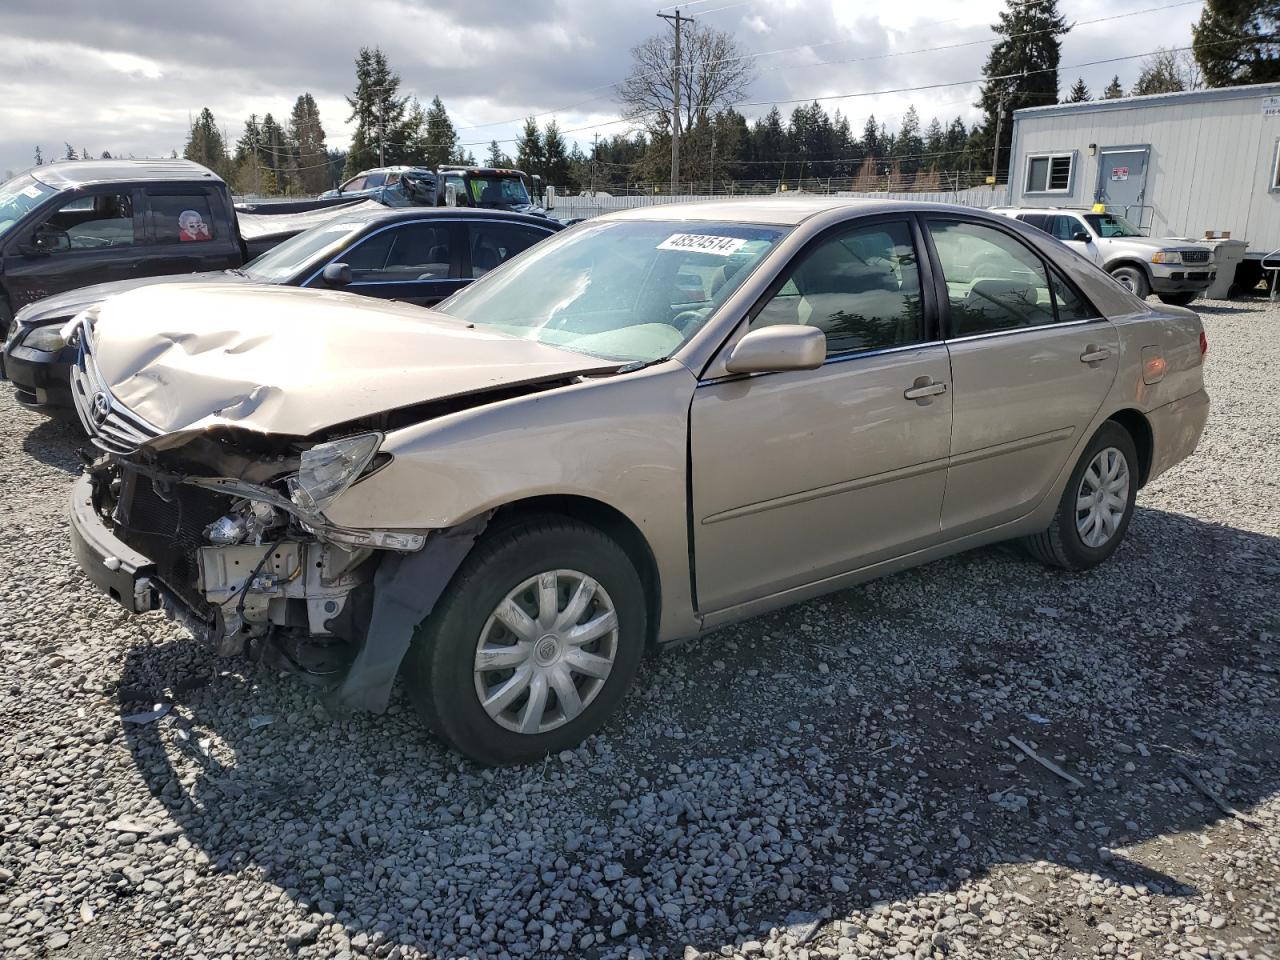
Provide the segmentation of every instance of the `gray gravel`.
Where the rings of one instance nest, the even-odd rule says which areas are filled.
[[[80,957],[692,957],[707,954],[779,957],[1280,957],[1280,478],[1280,312],[1257,303],[1205,303],[1213,414],[1198,456],[1143,490],[1127,542],[1104,568],[1078,577],[1049,572],[1004,547],[976,552],[752,621],[650,659],[622,716],[584,747],[523,770],[479,771],[423,735],[401,697],[386,716],[331,720],[308,687],[243,661],[214,661],[159,615],[131,619],[83,583],[66,549],[64,513],[78,442],[71,429],[20,410],[1,387],[0,608],[0,955]],[[1077,789],[1012,745],[1011,736],[1082,782]]]

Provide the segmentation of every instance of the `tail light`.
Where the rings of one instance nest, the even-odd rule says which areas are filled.
[[[1202,358],[1207,354],[1208,343],[1206,334],[1202,329],[1199,334],[1199,345]]]

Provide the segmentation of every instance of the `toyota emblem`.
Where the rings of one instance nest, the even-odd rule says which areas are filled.
[[[99,391],[91,398],[91,415],[92,419],[96,425],[100,425],[105,422],[111,411],[111,403],[109,398],[105,392]]]

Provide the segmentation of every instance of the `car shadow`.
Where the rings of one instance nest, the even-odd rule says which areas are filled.
[[[77,452],[82,447],[91,446],[73,411],[46,416],[37,422],[25,435],[22,445],[25,452],[38,461],[71,474],[79,474],[82,464]]]
[[[1050,886],[1082,873],[1165,898],[1191,897],[1199,890],[1178,850],[1200,848],[1194,833],[1228,819],[1251,831],[1250,809],[1280,792],[1280,680],[1275,672],[1280,615],[1267,599],[1280,587],[1280,539],[1153,509],[1137,510],[1126,542],[1106,565],[1081,575],[1045,570],[1005,547],[976,551],[746,622],[649,658],[620,716],[582,748],[521,769],[479,770],[425,735],[399,693],[387,715],[330,717],[315,691],[242,660],[213,662],[193,640],[134,646],[127,654],[119,690],[122,716],[167,699],[173,711],[157,723],[123,726],[138,774],[185,836],[218,872],[251,873],[283,890],[298,914],[324,914],[352,937],[413,944],[431,955],[513,951],[596,956],[627,942],[607,935],[619,919],[647,951],[740,944],[797,917],[815,922],[960,884],[1009,863],[1044,862],[1031,882]],[[1080,906],[1091,925],[1109,908]]]

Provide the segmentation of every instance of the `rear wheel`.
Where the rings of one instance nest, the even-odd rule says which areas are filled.
[[[1062,495],[1056,515],[1046,531],[1026,538],[1024,542],[1031,554],[1046,564],[1076,571],[1088,569],[1102,563],[1115,551],[1126,532],[1133,512],[1138,482],[1138,463],[1135,444],[1128,432],[1116,422],[1108,421],[1098,431],[1081,456]]]
[[[624,550],[599,530],[562,516],[526,520],[486,535],[463,564],[437,609],[420,628],[405,664],[408,692],[424,721],[456,750],[485,765],[505,765],[529,761],[576,745],[602,726],[618,707],[637,670],[645,644],[646,606],[641,581]]]
[[[1180,306],[1187,306],[1196,300],[1198,294],[1195,292],[1178,292],[1174,293],[1162,293],[1158,294],[1159,299],[1166,304]]]
[[[1134,266],[1119,266],[1110,271],[1112,277],[1122,286],[1141,299],[1145,299],[1151,292],[1149,282],[1145,273],[1141,268]]]

